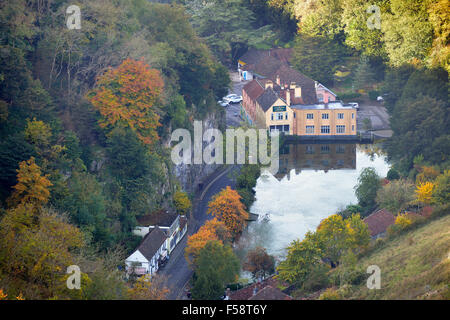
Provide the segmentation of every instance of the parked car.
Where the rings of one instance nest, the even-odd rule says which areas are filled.
[[[235,94],[229,94],[222,99],[223,101],[227,101],[229,103],[234,103],[232,104],[240,103],[242,100],[242,96]]]
[[[229,102],[224,100],[220,100],[217,102],[220,106],[225,107],[227,107],[229,104]]]

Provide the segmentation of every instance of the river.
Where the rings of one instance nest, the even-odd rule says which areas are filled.
[[[385,177],[390,167],[378,145],[360,145],[352,143],[333,143],[305,144],[289,144],[280,150],[280,168],[277,175],[273,176],[269,173],[262,174],[258,180],[255,188],[256,194],[256,200],[249,211],[258,214],[261,218],[256,222],[251,222],[236,246],[236,253],[243,259],[248,250],[258,245],[266,248],[269,254],[273,255],[278,259],[283,259],[286,254],[286,248],[294,239],[302,239],[307,231],[314,231],[321,220],[335,213],[349,204],[356,204],[357,200],[353,188],[362,169],[368,167],[374,167],[380,176]]]

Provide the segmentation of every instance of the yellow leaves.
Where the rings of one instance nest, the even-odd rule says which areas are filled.
[[[395,225],[399,226],[402,230],[403,229],[411,225],[412,224],[412,220],[407,217],[407,214],[400,214],[396,217],[395,224]]]
[[[32,144],[39,146],[46,146],[49,144],[51,136],[51,127],[42,121],[38,121],[35,117],[32,121],[27,120],[27,125],[25,129],[25,139]]]
[[[169,289],[164,285],[164,281],[162,277],[153,275],[145,275],[138,278],[136,282],[132,288],[128,289],[128,295],[130,299],[135,300],[165,300],[169,293]]]
[[[6,300],[6,299],[8,295],[3,292],[3,289],[0,288],[0,300]]]
[[[40,167],[35,162],[34,156],[27,161],[22,161],[19,166],[17,178],[18,182],[13,188],[14,190],[11,196],[8,200],[9,206],[16,206],[20,204],[31,204],[38,208],[47,203],[51,192],[47,189],[53,184],[47,179],[46,175],[42,177]]]
[[[224,188],[219,194],[215,195],[208,205],[208,213],[219,219],[219,220],[224,222],[228,230],[231,234],[234,237],[238,236],[243,230],[246,224],[246,220],[248,219],[248,213],[245,209],[245,207],[240,200],[241,196],[234,190],[227,186],[225,190]]]
[[[152,69],[142,61],[138,61],[130,59],[126,59],[120,66],[115,69],[110,69],[104,74],[97,79],[97,88],[88,94],[88,98],[94,107],[99,111],[103,118],[99,123],[102,128],[106,128],[110,126],[115,127],[118,125],[128,127],[135,131],[142,142],[149,145],[159,139],[156,129],[160,126],[159,119],[160,119],[158,106],[160,98],[164,85],[163,81],[158,70]]]
[[[185,192],[178,191],[174,193],[173,201],[174,199],[176,209],[179,214],[184,214],[188,213],[192,206],[192,204],[188,196]]]
[[[416,193],[416,197],[417,201],[422,203],[429,204],[431,203],[434,186],[435,185],[431,182],[424,182],[426,183],[421,183],[417,186]]]

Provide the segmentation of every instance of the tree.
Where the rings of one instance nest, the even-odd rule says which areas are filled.
[[[200,252],[198,259],[198,266],[195,272],[194,283],[192,289],[192,298],[197,299],[208,300],[220,298],[224,293],[226,285],[237,280],[240,268],[239,261],[229,246],[225,246],[218,241],[209,241]]]
[[[420,172],[416,177],[416,184],[418,184],[426,182],[432,182],[438,177],[440,173],[439,170],[436,169],[430,166],[423,166],[420,168]]]
[[[310,272],[321,263],[321,259],[323,254],[321,247],[318,242],[317,237],[314,233],[307,232],[303,241],[295,240],[288,246],[286,260],[281,261],[277,269],[280,279],[289,283],[300,285],[306,280]]]
[[[399,66],[406,62],[423,61],[432,45],[432,39],[433,31],[432,26],[428,18],[427,7],[427,1],[423,0],[418,1],[414,0],[390,0],[390,7],[389,12],[384,13],[381,20],[381,29],[383,32],[383,39],[390,63],[395,66]]]
[[[433,201],[434,201],[439,204],[446,204],[450,203],[450,170],[446,170],[444,173],[437,177],[432,195]]]
[[[160,97],[163,92],[164,83],[160,76],[159,71],[152,69],[143,61],[136,61],[132,59],[126,59],[117,69],[110,69],[104,74],[98,78],[95,89],[88,94],[88,99],[92,104],[100,113],[102,117],[100,122],[100,126],[109,130],[118,126],[132,129],[145,144],[152,144],[159,139],[156,129],[160,125],[159,121],[161,111],[159,107]]]
[[[185,192],[177,191],[176,191],[173,197],[173,198],[177,212],[182,215],[186,215],[190,210],[192,206],[192,204],[188,196]]]
[[[417,186],[416,193],[416,198],[419,203],[430,204],[432,200],[434,185],[432,182],[423,182],[425,183],[421,183]]]
[[[0,222],[0,236],[2,240],[0,244],[0,268],[2,275],[8,277],[9,288],[14,294],[22,292],[26,299],[46,299],[59,296],[61,285],[64,281],[67,266],[74,264],[74,259],[71,249],[83,247],[84,243],[82,233],[75,227],[67,223],[64,217],[46,208],[42,208],[37,217],[33,212],[33,204],[25,203],[8,210]]]
[[[355,88],[361,89],[366,88],[374,81],[374,73],[369,62],[368,56],[362,55],[354,76],[354,82]]]
[[[49,187],[53,185],[47,178],[47,176],[42,176],[40,168],[35,162],[35,158],[31,157],[28,161],[23,161],[19,164],[19,168],[17,171],[17,179],[18,183],[13,187],[14,190],[11,196],[8,200],[10,206],[16,206],[20,204],[25,204],[29,203],[38,208],[47,203],[50,195]]]
[[[393,213],[397,213],[406,209],[414,200],[414,185],[406,180],[395,180],[383,186],[377,193],[376,202],[380,208],[384,208]]]
[[[354,187],[356,196],[360,205],[364,208],[364,214],[368,213],[374,208],[376,196],[378,191],[381,187],[380,178],[373,167],[363,168],[358,178],[357,185]]]
[[[274,257],[268,254],[265,248],[261,247],[256,247],[248,252],[247,255],[246,260],[243,266],[243,270],[251,272],[254,279],[263,278],[273,273],[275,269],[275,261]]]
[[[220,221],[216,218],[213,219],[207,221],[198,231],[198,232],[188,237],[187,245],[185,249],[185,255],[186,259],[193,267],[197,267],[197,259],[202,248],[210,241],[219,240],[222,244],[230,240],[230,236],[229,232],[224,223]]]
[[[152,275],[154,276],[147,275],[138,278],[132,288],[128,289],[128,298],[134,300],[166,300],[169,293],[169,289],[165,285],[164,278],[158,275]]]
[[[234,190],[233,190],[228,186],[217,194],[211,200],[208,205],[208,213],[217,218],[221,221],[223,221],[233,238],[236,238],[243,230],[246,224],[246,220],[247,220],[249,216],[244,206],[241,201],[241,196]]]
[[[252,25],[255,19],[253,13],[243,5],[242,0],[231,0],[227,1],[213,0],[201,1],[203,0],[186,0],[187,12],[192,16],[191,20],[200,37],[204,38],[206,42],[215,54],[222,62],[227,64],[234,60],[234,56],[239,48],[249,46],[256,46],[264,43],[271,39],[274,35],[269,26],[264,26],[256,29]]]
[[[336,42],[323,37],[315,37],[307,35],[299,35],[296,39],[292,56],[292,64],[297,70],[314,79],[326,85],[333,85],[335,71],[347,53],[343,47]]]

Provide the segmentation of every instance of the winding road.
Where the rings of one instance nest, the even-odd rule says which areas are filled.
[[[197,232],[200,227],[204,224],[206,220],[213,218],[207,214],[207,206],[212,197],[227,186],[234,188],[235,184],[234,180],[232,176],[238,168],[237,166],[224,166],[220,171],[220,169],[206,179],[204,189],[197,197],[194,202],[193,209],[193,216],[189,221],[187,233],[171,254],[169,261],[164,268],[158,272],[167,278],[167,285],[170,291],[168,299],[172,300],[179,299],[186,299],[184,288],[187,283],[190,279],[193,273],[189,267],[184,255],[184,250],[186,246],[188,236]]]

